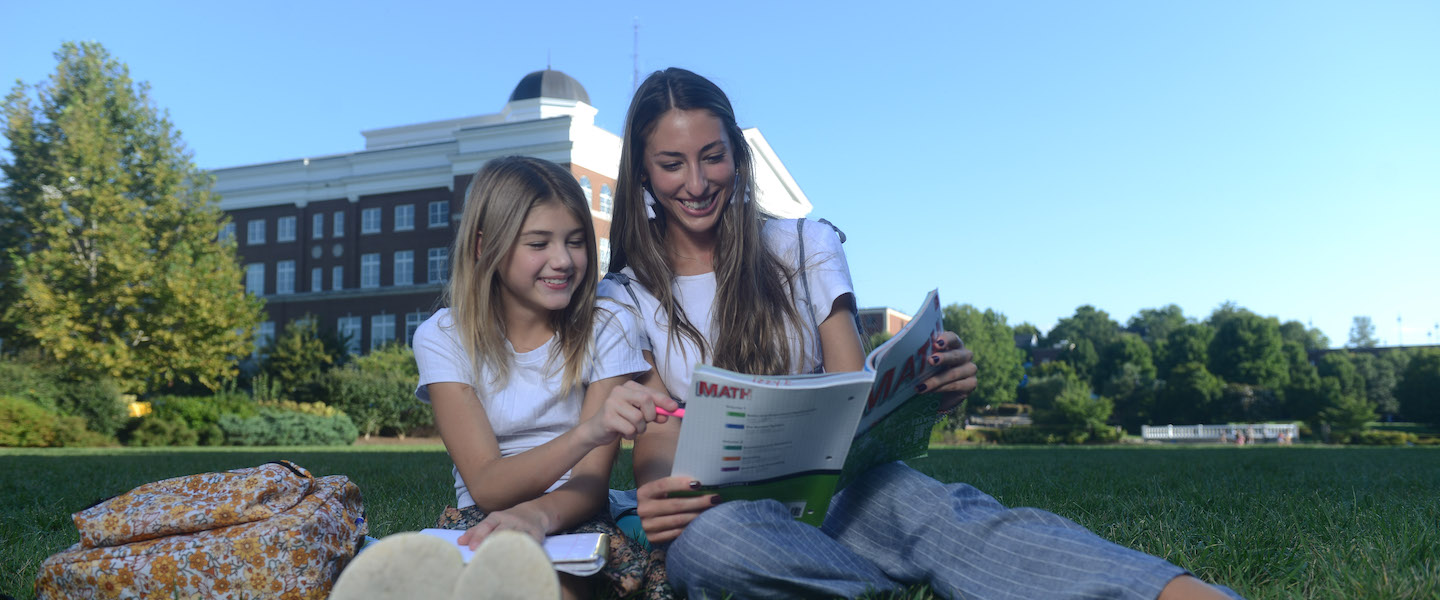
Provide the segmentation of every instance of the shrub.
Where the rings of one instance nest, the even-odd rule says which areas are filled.
[[[61,414],[82,417],[85,421],[89,430],[107,436],[113,436],[128,422],[128,400],[123,396],[121,386],[114,380],[107,377],[93,381],[79,381],[65,382],[62,386],[63,392],[56,405]]]
[[[221,416],[228,414],[243,418],[253,417],[259,415],[260,407],[245,394],[236,392],[223,392],[210,396],[161,396],[150,399],[153,412],[148,418],[157,418],[181,421],[198,436],[196,443],[207,446],[224,445],[224,434],[218,426]]]
[[[46,411],[56,412],[58,408],[58,400],[64,394],[57,375],[53,371],[33,363],[24,361],[0,361],[0,396],[9,396],[28,400]]]
[[[305,445],[347,445],[353,443],[358,436],[358,432],[349,418],[344,413],[328,417],[267,407],[262,409],[256,417],[242,418],[232,415],[222,415],[219,424],[227,444],[241,446]]]
[[[1399,431],[1365,430],[1349,438],[1351,443],[1366,445],[1398,446],[1416,442],[1418,438],[1415,434]]]
[[[402,437],[414,428],[433,425],[433,415],[429,407],[413,396],[418,375],[411,350],[403,346],[389,346],[358,359],[351,365],[330,371],[323,379],[331,405],[344,411],[364,435],[368,436],[386,431],[394,432]]]
[[[95,446],[110,444],[110,439],[85,429],[84,419],[78,417],[58,415],[29,400],[13,396],[0,395],[0,446],[23,447]]]
[[[159,417],[152,415],[143,418],[135,419],[136,425],[128,434],[127,445],[147,447],[180,446],[193,446],[198,444],[199,437],[198,433],[189,427],[183,419]]]

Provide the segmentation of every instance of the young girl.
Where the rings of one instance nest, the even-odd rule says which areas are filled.
[[[702,362],[755,375],[860,370],[864,358],[853,320],[853,288],[838,237],[828,226],[815,222],[763,220],[749,196],[753,174],[750,154],[727,97],[713,83],[691,72],[674,68],[651,75],[638,89],[627,116],[612,233],[612,269],[628,277],[602,283],[601,293],[637,308],[663,384],[678,398],[687,395],[694,363]],[[669,579],[679,592],[716,597],[856,596],[867,591],[896,591],[921,582],[943,597],[1016,598],[1083,596],[1153,598],[1163,593],[1208,597],[1224,597],[1166,561],[1115,545],[1059,516],[1032,509],[1008,509],[972,486],[941,483],[898,462],[874,468],[835,496],[822,529],[799,523],[776,501],[716,503],[718,496],[669,497],[700,485],[684,475],[670,476],[679,420],[652,426],[637,439],[634,455],[640,517],[650,542],[668,546]],[[955,334],[946,332],[930,358],[940,372],[919,387],[948,396],[941,407],[952,408],[975,386],[975,365]]]
[[[441,438],[452,458],[457,504],[443,513],[436,527],[468,530],[458,541],[474,550],[494,531],[517,530],[538,541],[546,535],[565,532],[603,532],[611,534],[612,548],[604,574],[620,596],[635,591],[643,579],[647,559],[616,529],[607,512],[609,472],[621,437],[631,438],[656,419],[655,405],[675,409],[674,401],[631,380],[651,370],[642,357],[632,313],[612,304],[596,306],[596,250],[589,208],[574,177],[556,164],[526,156],[490,160],[476,175],[467,198],[452,254],[454,263],[447,295],[448,305],[422,324],[416,332],[413,345],[420,375],[416,396],[432,405]],[[567,596],[584,596],[589,588],[583,580],[567,576],[560,579]]]

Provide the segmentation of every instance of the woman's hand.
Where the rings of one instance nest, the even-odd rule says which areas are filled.
[[[458,538],[457,542],[468,547],[472,551],[476,550],[486,537],[492,533],[502,530],[514,530],[528,535],[542,543],[549,528],[549,519],[543,511],[521,504],[512,508],[487,514],[481,522],[468,530]]]
[[[957,333],[946,331],[936,338],[933,344],[934,352],[928,359],[931,365],[937,368],[936,372],[917,387],[918,392],[941,394],[940,411],[951,411],[964,401],[968,394],[977,388],[977,367],[973,361],[973,353],[965,348]]]
[[[638,504],[637,512],[648,540],[653,544],[673,541],[683,532],[684,528],[702,512],[718,503],[721,497],[714,494],[689,497],[669,497],[670,493],[694,491],[701,484],[686,476],[673,476],[649,482],[637,490]]]
[[[596,446],[612,443],[618,438],[633,439],[638,435],[644,433],[649,422],[664,423],[671,417],[656,412],[656,407],[671,411],[678,409],[678,403],[668,396],[634,381],[628,381],[610,390],[599,413],[586,420],[580,427],[585,430],[586,439]]]

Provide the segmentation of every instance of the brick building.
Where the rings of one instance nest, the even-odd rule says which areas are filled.
[[[363,131],[365,148],[355,152],[213,170],[222,208],[232,220],[226,231],[236,239],[248,290],[266,299],[265,317],[256,345],[265,345],[284,324],[308,315],[350,337],[351,351],[362,352],[394,340],[408,343],[416,327],[438,308],[449,270],[449,250],[471,176],[490,158],[519,154],[551,160],[571,170],[591,200],[602,271],[608,261],[610,216],[622,138],[595,125],[596,110],[581,83],[561,72],[547,69],[524,76],[498,113]],[[808,215],[811,204],[757,129],[743,131],[755,157],[756,200],[764,211],[784,218]]]

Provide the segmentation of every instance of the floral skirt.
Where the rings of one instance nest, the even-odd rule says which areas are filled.
[[[617,597],[624,598],[633,596],[653,600],[667,600],[673,598],[674,594],[666,579],[663,551],[658,550],[647,552],[639,543],[625,535],[607,514],[601,513],[575,527],[559,533],[606,533],[609,540],[609,554],[605,565],[599,574]],[[485,517],[485,513],[477,505],[461,509],[447,507],[438,518],[435,527],[444,529],[464,530],[479,524]]]

